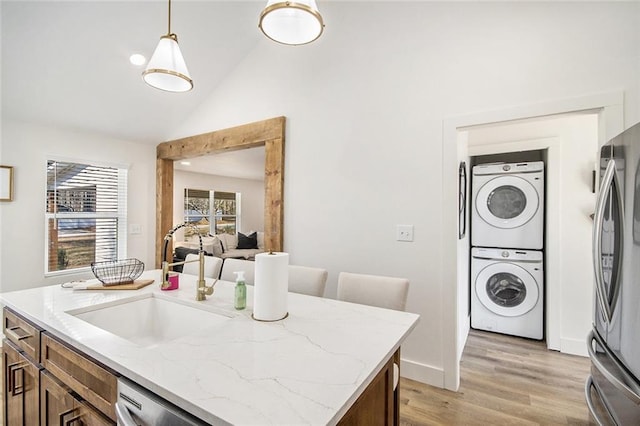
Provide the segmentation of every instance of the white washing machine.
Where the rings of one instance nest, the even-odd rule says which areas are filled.
[[[473,167],[472,186],[472,197],[473,203],[471,229],[473,246],[488,247],[535,249],[543,249],[544,223],[544,163],[539,161],[525,163],[481,164]]]
[[[499,249],[473,247],[472,251],[471,314],[471,328],[541,340],[543,336],[544,288],[543,253],[538,251]]]

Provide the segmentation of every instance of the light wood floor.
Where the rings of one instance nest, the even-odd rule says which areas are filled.
[[[400,380],[400,424],[404,426],[433,425],[501,425],[592,425],[584,397],[584,383],[590,368],[589,359],[548,350],[543,342],[472,330],[463,353],[461,365],[461,384],[458,392],[447,391],[404,378]]]

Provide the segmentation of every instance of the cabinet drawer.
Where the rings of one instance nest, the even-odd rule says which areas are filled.
[[[27,320],[5,307],[3,310],[3,327],[5,336],[30,358],[39,363],[40,350],[41,329]]]
[[[69,387],[90,404],[111,419],[115,420],[115,405],[117,394],[117,377],[109,370],[52,337],[44,331],[42,338],[41,362],[45,368]]]

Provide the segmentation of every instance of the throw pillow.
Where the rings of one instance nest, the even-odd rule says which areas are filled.
[[[202,237],[203,245],[205,251],[212,254],[217,257],[221,257],[222,253],[224,252],[221,241],[217,236],[210,235]]]
[[[257,239],[257,235],[255,231],[251,234],[247,235],[241,234],[243,233],[238,232],[238,240],[237,249],[258,249]]]

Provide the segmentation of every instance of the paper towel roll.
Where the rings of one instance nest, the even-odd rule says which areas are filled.
[[[260,253],[255,256],[255,273],[254,292],[253,315],[254,319],[264,321],[274,321],[284,319],[287,315],[288,281],[288,269],[289,257],[288,253],[277,252],[275,253]]]

